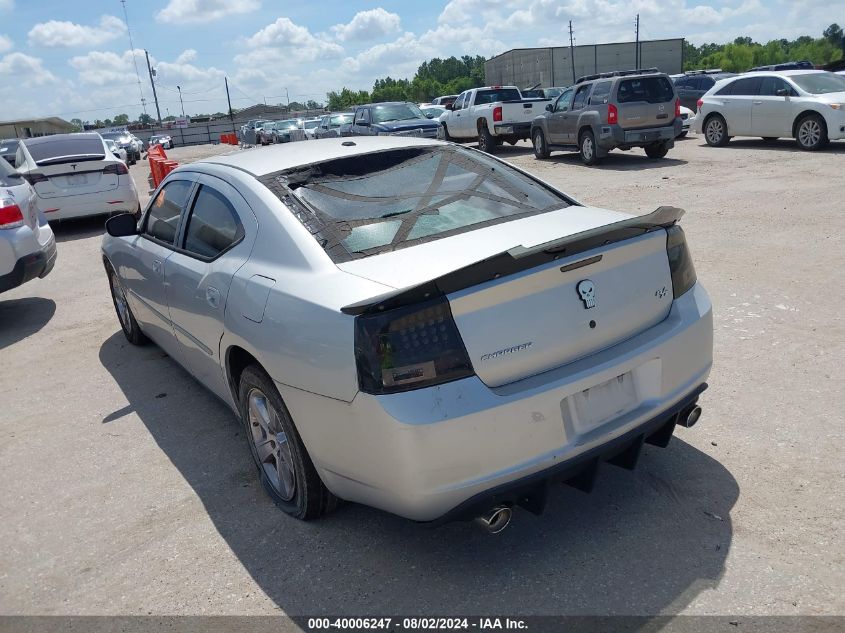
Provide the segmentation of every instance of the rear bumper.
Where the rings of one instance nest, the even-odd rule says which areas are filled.
[[[675,414],[699,394],[711,368],[713,331],[710,300],[704,288],[698,284],[674,303],[666,320],[634,337],[579,361],[497,388],[489,388],[476,377],[419,390],[379,397],[361,393],[349,404],[278,384],[279,388],[324,483],[338,496],[423,522],[469,515],[488,501],[549,479],[574,477],[572,469],[585,468],[597,460],[609,458],[665,427]],[[585,426],[572,411],[570,397],[629,372],[636,382],[637,399],[633,406],[597,425]]]
[[[139,206],[138,195],[130,176],[121,176],[129,182],[123,182],[116,188],[108,191],[81,195],[50,198],[38,198],[37,202],[39,209],[49,221],[68,219],[123,212],[135,213]]]
[[[24,256],[18,259],[10,273],[0,276],[0,292],[4,292],[21,285],[35,278],[42,278],[49,274],[53,268],[57,257],[57,250],[55,240],[51,235],[49,242],[41,250]]]
[[[494,131],[497,136],[517,136],[521,138],[526,139],[530,137],[531,125],[530,121],[525,123],[518,123],[498,124],[494,125]]]
[[[610,149],[621,146],[630,147],[639,147],[658,142],[673,142],[677,135],[683,132],[682,121],[679,116],[672,123],[665,126],[634,129],[625,129],[618,125],[605,125],[599,126],[599,136],[596,140],[599,147],[605,149]]]

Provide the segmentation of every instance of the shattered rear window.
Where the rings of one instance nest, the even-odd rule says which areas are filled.
[[[571,200],[503,163],[477,152],[454,146],[433,146],[396,149],[336,159],[266,176],[261,181],[277,194],[311,232],[336,263],[391,251],[519,218],[563,208],[573,204]]]

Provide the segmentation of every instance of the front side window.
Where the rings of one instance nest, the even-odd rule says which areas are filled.
[[[463,93],[454,101],[452,109],[455,110],[461,109],[464,101],[464,97],[465,95]]]
[[[366,122],[370,122],[370,114],[368,109],[364,108],[357,113],[356,119],[356,123]]]
[[[244,236],[244,230],[236,211],[227,198],[221,192],[202,184],[195,199],[185,233],[184,250],[204,258],[214,258],[238,242]]]
[[[759,89],[759,96],[778,96],[777,93],[780,90],[786,90],[789,96],[797,96],[797,92],[782,79],[778,77],[767,76],[762,78]]]
[[[592,85],[586,85],[578,89],[575,95],[572,106],[571,110],[580,110],[586,105],[590,91]]]
[[[452,146],[427,146],[388,150],[312,164],[307,171],[297,170],[268,176],[261,180],[277,195],[299,201],[303,208],[290,207],[300,221],[308,222],[309,229],[333,260],[338,263],[473,230],[485,226],[567,207],[571,201],[505,164],[479,153]]]
[[[555,111],[560,112],[564,112],[570,110],[570,104],[572,99],[573,91],[572,89],[568,89],[562,93],[556,103]]]
[[[173,180],[165,185],[159,192],[149,209],[143,234],[168,245],[174,245],[178,230],[180,215],[187,201],[193,183],[186,180]]]

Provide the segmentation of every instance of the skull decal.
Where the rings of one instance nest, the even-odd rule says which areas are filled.
[[[578,293],[584,303],[585,309],[595,308],[596,304],[596,293],[594,283],[588,279],[584,279],[579,282],[576,287]]]

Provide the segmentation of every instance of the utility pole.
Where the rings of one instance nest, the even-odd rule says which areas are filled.
[[[641,64],[640,55],[639,35],[640,29],[640,16],[638,13],[636,16],[636,32],[635,55],[635,68],[639,69]]]
[[[285,88],[286,95],[287,109],[288,113],[290,113],[290,102],[289,97],[288,88]]]
[[[233,112],[230,97],[227,77],[224,77],[225,86],[226,90],[228,106],[228,112],[233,131],[236,132],[233,119]]]
[[[155,85],[153,79],[153,73],[150,62],[149,57],[149,53],[145,49],[146,58],[148,69],[149,76],[151,84],[155,102],[158,121],[159,127],[161,127],[162,123],[157,95]]]
[[[572,22],[570,19],[569,23],[570,45],[570,53],[572,76],[572,81],[574,85],[576,79],[575,75],[574,44]]]
[[[185,118],[184,104],[183,104],[181,92],[181,88],[178,84],[177,86],[177,90],[179,94],[180,101],[182,112],[183,118]]]

